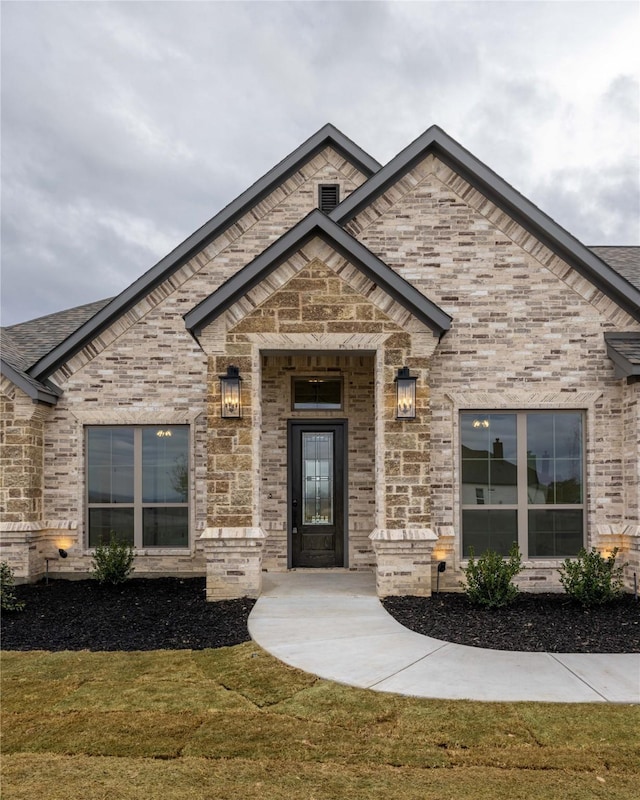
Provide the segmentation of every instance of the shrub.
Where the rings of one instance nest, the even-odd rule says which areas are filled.
[[[93,569],[92,576],[101,584],[109,583],[115,585],[125,581],[133,570],[134,550],[131,545],[122,541],[112,531],[109,543],[98,545],[95,549],[92,565]]]
[[[511,581],[513,577],[521,571],[521,557],[518,546],[515,542],[510,551],[508,559],[491,550],[485,551],[475,562],[473,549],[471,547],[468,565],[464,571],[467,583],[460,582],[470,602],[489,607],[498,607],[506,605],[512,601],[518,593],[518,589]]]
[[[560,581],[567,594],[584,606],[592,606],[607,603],[619,598],[623,591],[623,570],[625,565],[614,566],[619,548],[615,548],[609,557],[605,558],[593,547],[589,553],[584,548],[579,551],[577,560],[565,559],[559,569],[560,575]]]
[[[14,584],[14,577],[13,570],[9,567],[8,563],[4,561],[0,563],[0,607],[2,611],[21,611],[25,608],[25,603],[17,599],[15,595]]]

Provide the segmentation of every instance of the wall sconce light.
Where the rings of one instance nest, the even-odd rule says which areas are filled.
[[[415,419],[416,413],[416,377],[411,377],[407,366],[398,369],[397,375],[395,379],[396,387],[396,419]]]
[[[444,572],[446,569],[446,563],[445,561],[441,561],[438,563],[437,570],[436,592],[438,595],[439,591],[439,586],[440,574]]]
[[[221,401],[221,416],[226,419],[241,418],[241,385],[242,379],[239,374],[239,368],[235,366],[228,366],[226,375],[219,376],[220,381]]]
[[[477,429],[481,428],[485,429],[489,428],[490,424],[489,419],[485,417],[486,418],[475,418],[472,423],[472,426]]]

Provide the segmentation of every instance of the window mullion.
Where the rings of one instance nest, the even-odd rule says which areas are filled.
[[[138,426],[134,431],[134,542],[137,549],[141,548],[143,543],[143,520],[142,497],[142,429]]]
[[[518,512],[518,546],[525,559],[528,555],[528,469],[527,446],[526,413],[517,413],[517,450]]]

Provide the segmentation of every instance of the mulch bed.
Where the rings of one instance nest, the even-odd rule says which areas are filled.
[[[248,599],[206,603],[204,578],[133,578],[117,587],[101,586],[92,580],[74,581],[51,580],[48,586],[43,583],[15,586],[16,596],[26,602],[25,611],[2,614],[2,648],[9,650],[66,650],[121,651],[167,649],[202,649],[236,645],[248,641],[247,618],[256,601]],[[613,605],[584,609],[561,594],[521,594],[511,606],[494,610],[470,605],[463,594],[442,593],[428,598],[409,597],[387,598],[383,603],[388,612],[407,628],[442,640],[491,649],[560,652],[640,652],[640,602],[628,594]]]
[[[92,580],[72,581],[59,580],[15,587],[16,597],[26,602],[25,610],[2,615],[2,648],[8,650],[64,650],[123,651],[167,649],[204,649],[236,645],[248,641],[247,619],[255,601],[247,598],[211,603],[205,601],[205,578],[133,578],[117,586],[101,586]]]
[[[441,593],[430,598],[410,597],[387,598],[383,602],[386,609],[396,620],[409,629],[441,640],[479,647],[502,650],[590,653],[640,653],[640,602],[630,594],[611,604],[589,608],[584,608],[563,594],[545,593],[521,593],[511,605],[496,609],[488,609],[470,604],[463,593]]]

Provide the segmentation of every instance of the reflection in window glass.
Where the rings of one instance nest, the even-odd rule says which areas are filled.
[[[294,399],[293,406],[295,410],[312,410],[316,409],[327,410],[338,410],[342,408],[342,380],[333,378],[321,378],[305,379],[295,378],[293,382],[293,393]]]
[[[133,503],[134,487],[134,443],[133,430],[122,428],[94,428],[88,430],[88,495],[90,503]]]
[[[482,412],[461,414],[461,486],[463,555],[468,555],[471,546],[477,554],[489,548],[505,556],[515,540],[525,557],[564,557],[576,554],[584,543],[583,418],[580,412],[537,412],[490,413]]]
[[[583,540],[583,515],[582,510],[530,510],[528,514],[528,548],[530,557],[565,557],[571,555],[575,555],[582,546]]]
[[[462,416],[462,505],[476,504],[481,505],[500,505],[517,503],[517,443],[516,416],[512,414],[480,414]]]
[[[134,544],[134,508],[90,508],[88,518],[89,538],[88,536],[89,547],[108,544],[113,532],[119,540],[132,545]]]
[[[142,459],[143,503],[186,503],[188,488],[187,451],[187,429],[178,427],[160,428],[162,429],[148,428],[142,429]]]
[[[109,540],[112,534],[136,547],[188,547],[188,426],[152,426],[110,427],[87,428],[87,519],[88,541],[90,548]]]
[[[533,413],[527,415],[528,496],[530,504],[579,504],[583,502],[582,478],[582,416],[577,413]]]
[[[186,547],[188,543],[188,508],[166,508],[152,507],[143,509],[143,547]]]
[[[518,538],[517,525],[517,510],[464,510],[463,515],[464,545],[463,553],[464,557],[469,557],[471,548],[477,556],[489,548],[502,555],[508,555],[511,548]]]

